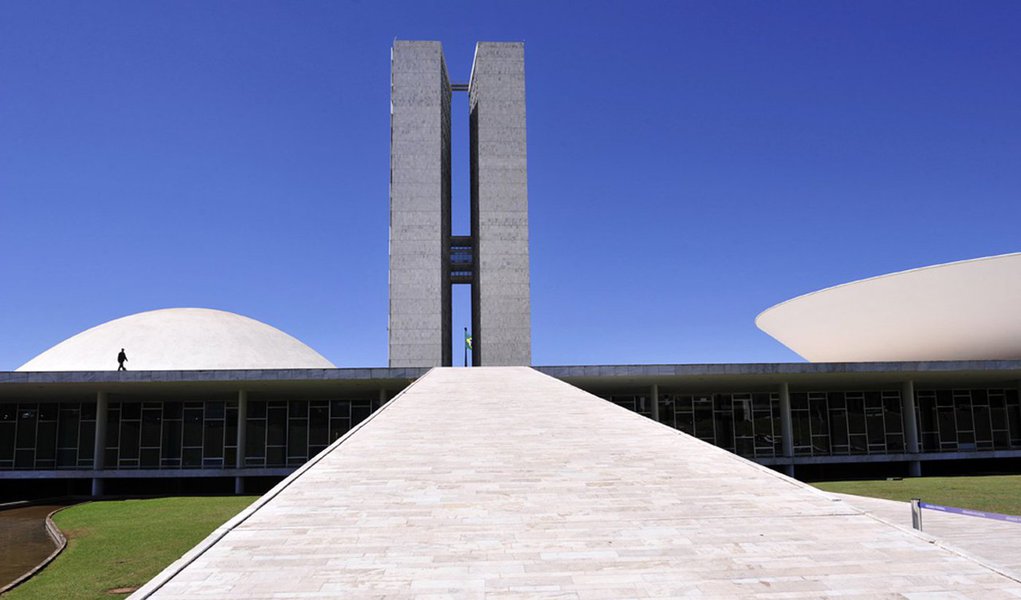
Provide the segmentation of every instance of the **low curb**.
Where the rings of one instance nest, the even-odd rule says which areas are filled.
[[[78,506],[83,503],[79,503],[58,508],[52,511],[46,516],[45,523],[45,528],[47,533],[56,546],[55,550],[48,556],[31,569],[15,580],[0,589],[0,595],[4,594],[29,580],[47,566],[66,548],[68,541],[67,539],[53,521],[52,517],[57,513],[73,506]]]

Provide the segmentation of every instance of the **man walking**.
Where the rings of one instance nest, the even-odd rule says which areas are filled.
[[[128,359],[127,359],[124,348],[122,348],[117,356],[117,360],[119,364],[118,371],[126,371],[124,364]]]

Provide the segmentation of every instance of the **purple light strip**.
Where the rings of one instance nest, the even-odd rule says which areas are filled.
[[[944,512],[1004,521],[1016,523],[1021,523],[1021,516],[1008,515],[997,513],[954,507],[943,506],[924,502],[919,502],[919,507],[922,508]]]

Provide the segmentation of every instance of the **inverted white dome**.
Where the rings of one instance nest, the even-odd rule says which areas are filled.
[[[767,309],[756,318],[757,326],[811,362],[1021,359],[1021,252],[930,266],[852,282],[800,296]]]
[[[315,351],[295,338],[269,325],[234,313],[204,308],[172,308],[139,313],[110,321],[82,332],[58,344],[19,367],[16,371],[84,371],[117,370],[117,353],[123,348],[128,359],[127,370],[282,369],[289,368],[334,368],[333,364]]]

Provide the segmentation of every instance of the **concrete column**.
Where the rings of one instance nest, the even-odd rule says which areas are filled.
[[[913,381],[908,381],[903,383],[901,391],[902,411],[905,439],[905,452],[916,456],[920,451],[916,414],[915,394]],[[911,460],[909,464],[909,475],[915,477],[921,476],[920,460]]]
[[[389,399],[388,394],[386,389],[379,389],[379,396],[377,409],[383,406]]]
[[[107,394],[103,391],[97,392],[96,409],[96,423],[94,441],[94,465],[93,469],[96,471],[102,471],[105,466],[105,445],[107,434],[107,424],[108,402]],[[95,476],[92,480],[92,496],[99,496],[103,494],[103,479]]]
[[[791,458],[785,469],[786,474],[793,477],[795,472],[793,461],[793,432],[790,401],[789,384],[785,382],[780,385],[779,391],[781,424],[781,430],[783,450],[783,456]]]
[[[649,395],[651,404],[650,409],[651,418],[657,422],[659,422],[659,410],[658,399],[659,393],[658,388],[658,384],[652,384]]]
[[[246,433],[247,409],[247,390],[239,390],[238,395],[238,412],[237,435],[236,469],[240,469],[244,468],[245,462]],[[235,494],[239,495],[244,493],[244,478],[240,475],[235,477]]]

